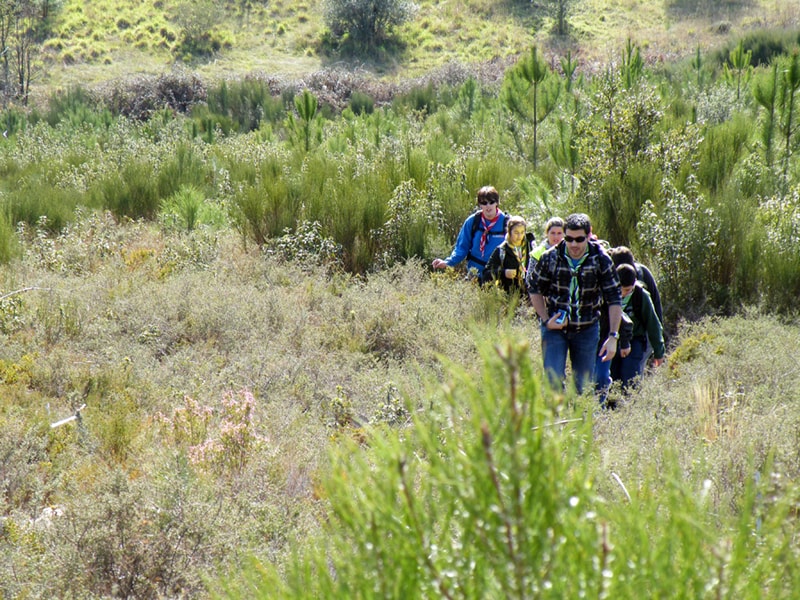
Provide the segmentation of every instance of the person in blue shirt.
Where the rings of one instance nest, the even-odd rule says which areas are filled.
[[[493,186],[484,186],[477,192],[477,201],[479,210],[468,217],[461,228],[451,255],[445,259],[434,259],[431,266],[435,269],[443,269],[447,267],[454,267],[466,260],[468,274],[480,281],[485,267],[494,250],[505,240],[507,219],[507,215],[499,209],[499,193]]]

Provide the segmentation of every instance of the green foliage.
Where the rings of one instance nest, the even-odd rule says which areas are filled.
[[[224,5],[213,0],[181,1],[175,8],[173,19],[180,29],[180,42],[176,47],[176,51],[179,55],[191,57],[208,57],[222,49],[224,37],[216,30],[224,16]]]
[[[44,118],[52,127],[61,122],[67,122],[74,126],[78,126],[84,122],[93,126],[108,126],[113,118],[108,108],[98,106],[97,100],[92,98],[86,90],[79,86],[73,86],[64,92],[51,95],[48,101],[48,109]]]
[[[0,264],[8,264],[14,257],[18,255],[20,248],[14,227],[6,211],[0,211]]]
[[[81,201],[80,193],[73,189],[62,189],[55,187],[49,183],[32,177],[26,181],[20,181],[15,189],[10,190],[2,199],[3,208],[9,222],[14,224],[22,222],[32,227],[41,224],[52,232],[59,232],[73,217],[75,208]]]
[[[483,373],[478,381],[452,365],[436,400],[404,430],[372,429],[367,447],[341,444],[324,488],[330,507],[326,526],[317,539],[307,540],[281,569],[255,561],[222,582],[219,597],[292,598],[396,597],[489,598],[560,598],[584,596],[626,598],[729,594],[743,598],[762,598],[766,588],[773,597],[790,597],[797,574],[776,579],[769,563],[782,554],[781,565],[791,563],[798,550],[790,529],[780,525],[798,492],[790,482],[782,489],[787,502],[766,500],[780,477],[766,483],[759,475],[779,468],[769,448],[737,454],[734,458],[743,475],[735,506],[723,506],[718,483],[726,474],[710,471],[698,456],[680,456],[671,433],[662,439],[650,424],[667,419],[673,427],[686,416],[668,413],[647,422],[651,445],[618,438],[620,421],[635,429],[637,416],[631,411],[592,422],[570,401],[542,392],[525,343],[482,344]],[[715,355],[708,348],[716,338],[699,333],[686,338],[703,349],[687,367],[698,376]],[[734,433],[710,422],[705,442],[718,448],[703,452],[695,431],[684,436],[703,455],[729,450],[718,436]],[[629,491],[618,469],[637,471],[636,484]],[[727,333],[747,334],[741,323],[730,323]],[[755,393],[740,392],[746,405],[754,403]],[[593,440],[598,440],[614,455],[606,458]],[[702,413],[708,406],[685,407],[680,408]],[[725,355],[734,342],[717,347]],[[733,417],[728,427],[736,427],[740,421]]]
[[[770,308],[780,312],[792,314],[796,312],[796,302],[797,294],[800,290],[800,258],[794,250],[800,238],[800,190],[795,186],[788,194],[765,199],[760,203],[758,211],[758,222],[763,228],[764,235],[759,237],[762,249],[769,248],[769,252],[763,252],[763,285],[769,291],[765,295],[769,300]]]
[[[784,185],[788,184],[789,161],[793,152],[793,144],[800,119],[797,114],[800,94],[800,49],[795,49],[791,56],[781,61],[782,74],[778,105],[780,118],[780,131],[783,135],[784,141],[783,173]]]
[[[662,116],[661,105],[654,89],[641,80],[631,89],[624,87],[622,76],[608,69],[596,84],[596,91],[591,103],[587,107],[587,117],[575,121],[575,134],[578,138],[577,151],[582,160],[577,174],[590,214],[594,216],[598,234],[618,245],[628,239],[630,245],[636,245],[639,211],[646,201],[654,199],[661,184],[659,171],[668,165],[659,161],[657,155],[650,152],[651,145],[656,141],[657,128]]]
[[[375,233],[382,258],[383,263],[390,265],[397,261],[417,256],[427,256],[427,245],[431,237],[430,233],[436,224],[430,218],[431,208],[427,199],[415,186],[413,182],[402,182],[395,190],[387,206],[387,213],[388,219],[382,228]]]
[[[4,110],[0,116],[0,126],[3,130],[3,137],[13,136],[18,131],[25,127],[26,121],[26,114],[18,109],[10,108],[5,110]]]
[[[346,36],[353,44],[356,52],[366,52],[379,46],[392,35],[395,29],[411,19],[414,13],[414,5],[406,0],[325,0],[324,5],[324,20],[334,37],[340,39]]]
[[[426,86],[415,86],[406,92],[395,97],[393,101],[393,106],[397,109],[407,109],[425,115],[429,115],[436,112],[439,103],[437,91],[433,84],[429,82]]]
[[[550,69],[545,61],[539,54],[536,46],[532,46],[530,56],[523,56],[515,66],[508,73],[503,83],[502,98],[505,105],[513,115],[533,125],[533,137],[531,159],[535,170],[538,158],[538,130],[541,123],[555,108],[560,92],[561,86],[557,78],[553,77]],[[520,151],[522,150],[520,139],[521,132],[511,123],[509,124]]]
[[[298,224],[296,232],[285,230],[285,234],[271,242],[269,251],[275,253],[285,261],[301,263],[305,265],[314,265],[335,266],[340,264],[342,251],[340,246],[330,239],[323,237],[321,225],[318,221],[313,222],[303,221]]]
[[[694,317],[709,309],[707,304],[714,293],[714,288],[718,283],[710,275],[717,271],[719,262],[729,250],[730,240],[720,239],[721,231],[719,218],[700,193],[695,180],[691,178],[684,193],[672,187],[665,187],[657,202],[648,200],[643,205],[639,229],[643,246],[649,248],[653,262],[660,274],[659,289],[666,302],[666,306],[673,311],[680,310],[683,317]],[[668,320],[678,316],[670,314]],[[689,270],[685,265],[693,265]]]
[[[206,199],[200,190],[191,186],[182,186],[180,189],[162,203],[159,213],[162,221],[171,222],[187,232],[191,232],[200,224],[204,222],[203,214],[206,203]]]
[[[554,20],[554,34],[561,36],[566,36],[569,32],[569,20],[570,10],[573,8],[574,2],[573,0],[551,0],[546,3],[549,7]]]
[[[752,121],[743,113],[738,113],[730,119],[719,125],[709,125],[704,130],[703,139],[698,150],[698,161],[695,169],[699,182],[713,194],[722,188],[745,152],[752,135]]]
[[[717,49],[712,55],[712,60],[718,64],[723,65],[730,60],[731,53],[741,46],[745,53],[751,53],[751,64],[756,67],[769,65],[777,58],[782,55],[788,55],[800,42],[797,31],[781,28],[759,28],[747,34],[741,39],[731,41]]]
[[[368,95],[362,92],[356,90],[351,94],[349,106],[355,115],[366,114],[371,114],[374,110],[374,100]]]
[[[227,117],[238,125],[237,131],[245,133],[259,129],[263,123],[279,123],[283,117],[284,109],[282,100],[278,97],[273,96],[268,82],[255,78],[246,78],[236,81],[223,81],[208,91],[207,104],[208,111],[212,114]]]
[[[322,118],[318,111],[319,106],[317,98],[307,89],[293,99],[298,119],[291,113],[287,116],[286,125],[291,135],[291,140],[294,145],[299,147],[307,153],[311,148],[313,142],[320,143],[322,138]]]
[[[730,82],[735,82],[737,93],[736,95],[737,101],[741,98],[742,86],[746,85],[752,73],[751,61],[752,57],[752,50],[745,51],[743,41],[740,41],[739,45],[730,53],[729,58],[730,68],[727,63],[725,66],[725,77]]]
[[[765,160],[769,167],[773,164],[775,132],[777,128],[777,104],[779,84],[778,71],[779,66],[777,60],[768,71],[763,72],[757,76],[753,84],[753,95],[755,100],[766,110],[761,127],[760,139],[764,148]]]
[[[143,160],[132,160],[123,166],[121,172],[109,174],[104,180],[100,181],[96,190],[102,207],[111,211],[119,218],[128,217],[133,219],[142,218],[152,218],[156,215],[160,201],[157,181],[153,176],[153,166],[150,162]]]

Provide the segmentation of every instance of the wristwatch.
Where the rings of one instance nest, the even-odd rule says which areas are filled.
[[[610,333],[609,331],[608,337],[616,339],[619,339],[619,333],[615,331],[611,331]]]

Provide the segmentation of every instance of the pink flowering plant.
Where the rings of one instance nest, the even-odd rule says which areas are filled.
[[[237,392],[229,391],[224,394],[219,409],[203,405],[189,397],[185,396],[183,406],[176,408],[169,417],[160,414],[159,419],[166,433],[172,437],[175,444],[186,451],[193,464],[206,467],[220,474],[241,472],[247,463],[252,451],[262,443],[263,437],[256,433],[253,417],[256,399],[251,391],[243,389]]]

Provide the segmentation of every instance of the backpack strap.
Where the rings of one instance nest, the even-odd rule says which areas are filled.
[[[634,315],[637,321],[641,324],[644,322],[643,317],[643,287],[640,285],[634,285],[633,296],[631,299],[631,305],[633,309]]]
[[[472,248],[472,244],[474,244],[475,234],[480,230],[481,219],[479,215],[480,211],[478,211],[472,214],[476,217],[472,219],[471,234],[471,243],[470,248]],[[470,260],[484,266],[486,265],[486,261],[474,256],[470,251],[467,256],[468,260]],[[505,213],[503,213],[501,221],[502,225],[502,231],[506,233],[507,227],[507,223],[509,216]]]
[[[478,212],[473,213],[477,217],[473,219],[471,231],[473,242],[476,233],[479,229],[481,220],[478,215],[480,211],[476,211]],[[504,213],[501,221],[502,223],[502,231],[505,232],[507,231],[507,227],[508,215]]]

